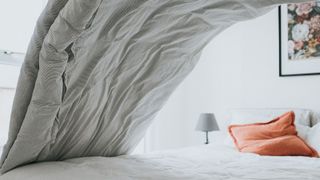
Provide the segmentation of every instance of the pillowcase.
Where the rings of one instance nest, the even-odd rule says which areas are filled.
[[[320,124],[320,112],[318,111],[313,111],[312,113],[311,122],[311,126],[309,127],[312,127],[318,124],[319,122]]]
[[[307,145],[302,139],[297,136],[297,132],[295,127],[294,122],[295,117],[294,112],[289,112],[269,122],[263,123],[259,123],[240,125],[231,125],[228,129],[230,134],[233,139],[236,146],[240,152],[246,152],[255,153],[260,155],[281,156],[305,156],[318,157],[318,153],[312,148]]]
[[[319,155],[320,153],[320,123],[317,124],[311,128],[309,128],[305,131],[304,138],[304,139],[308,145],[315,149],[318,153]]]
[[[299,136],[303,139],[305,139],[304,137],[307,129],[311,128],[310,127],[313,116],[313,112],[311,110],[294,108],[295,109],[283,108],[247,108],[243,109],[230,109],[229,112],[229,116],[228,118],[229,124],[247,124],[260,123],[269,122],[270,120],[282,115],[283,114],[289,111],[293,111],[295,115],[295,119],[294,123]],[[233,138],[228,135],[227,135],[224,141],[224,145],[234,148],[236,148],[235,144],[233,142]]]

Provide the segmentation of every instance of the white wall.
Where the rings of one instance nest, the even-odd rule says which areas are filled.
[[[214,112],[217,116],[219,122],[222,127],[226,127],[226,111],[230,108],[254,108],[277,107],[298,107],[316,109],[320,109],[320,76],[298,77],[292,77],[280,78],[278,75],[278,32],[277,9],[270,13],[257,19],[235,25],[224,32],[217,37],[205,48],[200,61],[195,69],[181,85],[171,98],[168,103],[159,115],[155,124],[163,122],[163,127],[157,127],[153,137],[157,137],[152,141],[157,141],[157,145],[150,149],[154,150],[187,146],[197,144],[201,144],[204,140],[203,134],[193,131],[198,117],[201,112]]]
[[[25,1],[17,0],[0,0],[0,50],[6,50],[18,52],[25,52],[30,39],[37,19],[45,5],[48,0],[29,0]],[[6,140],[7,134],[10,114],[14,93],[20,70],[20,67],[16,66],[6,65],[0,64],[0,147]]]
[[[30,0],[26,1],[16,0],[1,0],[0,3],[0,50],[6,50],[25,53],[27,49],[28,44],[30,40],[37,20],[42,10],[45,6],[47,0]],[[4,87],[15,88],[20,69],[20,67],[13,66],[0,64],[0,87]]]
[[[29,41],[33,32],[34,27],[37,19],[45,5],[47,0],[1,0],[0,3],[0,49],[15,51],[21,52],[25,52]]]

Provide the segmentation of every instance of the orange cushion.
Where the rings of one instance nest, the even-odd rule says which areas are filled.
[[[240,152],[246,152],[255,153],[260,155],[281,156],[305,156],[318,157],[318,153],[312,148],[307,145],[302,139],[297,136],[297,132],[295,127],[294,122],[295,117],[294,112],[289,112],[269,122],[263,123],[259,123],[240,125],[233,125],[229,126],[229,132],[234,141],[236,146]]]

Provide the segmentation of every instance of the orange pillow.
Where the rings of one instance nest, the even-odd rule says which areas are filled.
[[[264,123],[260,123],[240,125],[233,125],[229,126],[229,132],[234,141],[236,146],[240,152],[246,152],[255,153],[260,155],[281,156],[305,156],[318,157],[318,153],[312,148],[307,145],[302,139],[297,136],[297,132],[295,127],[294,122],[295,117],[294,112],[289,112],[269,122]]]

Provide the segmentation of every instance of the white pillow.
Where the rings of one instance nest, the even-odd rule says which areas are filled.
[[[307,133],[306,138],[307,139],[304,139],[307,144],[313,148],[320,154],[320,123],[317,124],[311,128],[310,127]]]
[[[312,127],[318,124],[319,122],[320,124],[320,112],[319,111],[315,111],[312,113],[311,126]]]
[[[232,124],[244,124],[261,123],[270,121],[277,117],[278,117],[289,111],[294,111],[295,115],[295,123],[298,134],[303,140],[306,136],[311,124],[312,111],[311,110],[301,109],[234,109],[229,111],[230,112],[229,121],[229,125]],[[227,146],[234,147],[235,147],[234,143],[231,136],[229,134],[223,143]]]

